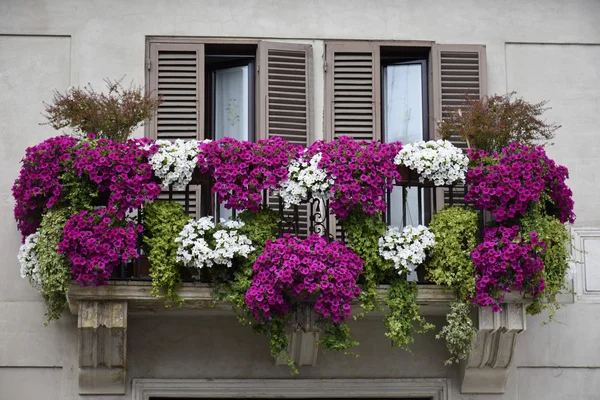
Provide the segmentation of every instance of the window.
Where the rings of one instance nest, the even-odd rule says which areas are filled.
[[[146,136],[155,139],[218,139],[227,136],[242,140],[257,140],[274,136],[279,136],[293,143],[307,145],[311,113],[311,46],[304,44],[243,40],[222,40],[195,38],[170,38],[148,37],[146,46],[147,64],[146,84],[149,89],[162,96],[164,103],[159,107],[156,118],[146,126]],[[161,197],[168,197],[187,205],[188,212],[195,216],[219,214],[208,188],[190,186],[187,191],[162,193]]]
[[[377,42],[355,41],[327,41],[326,46],[325,102],[325,134],[327,139],[343,136],[350,136],[362,140],[400,140],[404,143],[435,138],[435,123],[444,119],[463,102],[465,95],[480,96],[487,92],[485,74],[485,47],[480,45],[438,45],[431,42]],[[406,213],[402,206],[401,191],[396,191],[389,200],[388,222],[397,225],[426,223],[434,212],[448,202],[447,190],[421,191],[410,189],[407,194]],[[454,189],[455,198],[464,192],[459,189]],[[455,144],[464,147],[464,144],[453,138]]]

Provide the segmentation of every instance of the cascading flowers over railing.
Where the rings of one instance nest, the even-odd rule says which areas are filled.
[[[449,324],[442,333],[455,360],[464,359],[473,338],[473,325],[469,323],[470,303],[499,310],[504,292],[521,291],[535,300],[530,312],[540,312],[542,301],[556,302],[556,295],[565,289],[564,275],[568,268],[565,222],[574,222],[572,194],[566,183],[569,171],[548,158],[543,148],[514,143],[495,154],[469,149],[468,156],[445,140],[410,144],[357,141],[347,137],[317,142],[304,149],[275,136],[255,143],[228,138],[212,141],[152,141],[147,139],[113,140],[91,136],[82,139],[60,136],[27,149],[20,174],[13,187],[17,225],[24,242],[18,256],[23,276],[39,289],[49,304],[48,318],[57,318],[66,305],[65,296],[72,279],[85,287],[105,284],[113,270],[138,257],[149,257],[154,294],[181,304],[177,291],[182,282],[181,267],[207,271],[218,299],[229,301],[242,319],[269,336],[273,355],[278,356],[287,349],[286,327],[298,309],[313,309],[324,334],[322,342],[327,349],[344,350],[355,344],[345,323],[358,303],[366,313],[385,302],[390,310],[385,316],[386,334],[394,346],[409,349],[415,333],[433,328],[420,316],[416,282],[409,282],[418,267],[425,268],[425,277],[456,290],[460,303],[453,304]],[[491,212],[496,219],[479,231],[476,211],[467,207],[447,208],[435,215],[429,229],[425,226],[387,229],[383,216],[389,213],[388,194],[402,180],[399,165],[420,173],[422,188],[467,184],[466,201],[478,210]],[[327,205],[346,234],[342,242],[315,234],[307,237],[284,235],[283,216],[268,208],[277,193],[288,208],[314,198]],[[192,220],[176,202],[156,202],[163,187],[184,190],[193,182],[211,190],[226,208],[244,212],[230,220],[216,223],[208,216]],[[378,294],[381,283],[389,285],[386,296]]]

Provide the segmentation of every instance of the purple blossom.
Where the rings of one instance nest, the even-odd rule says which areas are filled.
[[[220,202],[224,203],[225,208],[229,209],[258,211],[262,201],[262,194],[264,190],[272,191],[279,188],[281,182],[287,180],[287,167],[291,159],[297,158],[301,146],[291,144],[279,137],[273,137],[268,139],[261,140],[256,143],[241,141],[231,138],[225,138],[207,143],[201,142],[199,146],[198,162],[201,173],[210,173],[215,182],[211,190],[216,193]]]
[[[314,308],[318,314],[335,322],[342,322],[350,316],[351,308],[350,304],[354,297],[360,295],[360,289],[356,284],[364,263],[356,254],[339,242],[328,243],[325,239],[316,234],[310,236],[304,240],[287,234],[282,238],[267,242],[264,252],[256,259],[252,284],[246,293],[246,303],[258,320],[268,320],[274,315],[282,315],[291,310],[291,299],[307,299],[312,292],[318,294]]]
[[[110,277],[114,268],[120,264],[138,256],[136,247],[138,234],[143,230],[142,226],[120,221],[114,214],[110,214],[108,208],[101,208],[91,212],[87,211],[82,211],[72,216],[67,222],[63,230],[63,240],[59,243],[58,252],[66,255],[70,261],[72,276],[81,286],[96,286],[104,284]]]
[[[476,284],[475,296],[472,301],[480,306],[492,306],[495,311],[500,311],[500,304],[503,299],[503,293],[511,290],[526,291],[535,298],[540,293],[544,291],[544,280],[541,276],[544,265],[539,255],[546,249],[546,244],[538,239],[538,232],[531,232],[527,238],[523,236],[517,225],[510,227],[485,227],[483,241],[471,254],[476,270],[475,274]]]
[[[317,141],[307,149],[308,158],[320,152],[322,157],[319,167],[325,169],[330,176],[334,177],[334,183],[332,187],[333,197],[330,203],[331,211],[340,219],[346,218],[350,210],[356,206],[362,207],[363,211],[368,215],[386,211],[385,194],[386,189],[392,190],[394,181],[401,179],[394,161],[395,155],[401,150],[402,146],[400,142],[386,143],[375,141],[357,141],[348,137],[340,137],[331,142]]]
[[[573,223],[575,219],[573,208],[572,192],[565,183],[568,176],[567,168],[556,164],[553,160],[549,159],[541,146],[532,147],[516,143],[512,143],[503,149],[501,154],[493,154],[498,163],[494,165],[487,165],[482,159],[491,156],[483,151],[468,150],[469,158],[477,165],[468,171],[466,182],[470,187],[464,199],[478,209],[490,210],[498,222],[514,219],[524,214],[531,203],[540,201],[547,197],[552,204],[546,209],[549,213],[556,216],[563,223],[569,222]]]

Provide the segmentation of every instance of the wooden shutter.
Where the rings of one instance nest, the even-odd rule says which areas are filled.
[[[466,96],[481,98],[487,94],[486,58],[484,45],[450,45],[438,44],[433,47],[432,52],[433,87],[433,101],[435,125],[444,120],[448,119],[452,113],[457,111],[465,101]],[[464,187],[457,187],[453,196],[458,203],[464,203]],[[456,135],[449,139],[453,144],[464,149],[467,147],[465,142],[460,140]],[[448,191],[444,190],[444,204],[449,204]]]
[[[325,133],[327,140],[342,136],[348,136],[360,140],[381,140],[380,58],[378,45],[368,42],[349,42],[347,43],[328,43],[326,48],[325,99]]]
[[[204,45],[197,43],[157,43],[151,42],[149,46],[148,75],[148,89],[162,97],[163,101],[158,110],[156,116],[146,128],[146,136],[155,139],[173,140],[178,139],[204,139],[204,68]],[[186,205],[186,191],[162,192],[158,199],[168,199],[169,197],[187,207],[189,215],[199,215],[200,186],[189,186],[188,201]]]
[[[258,51],[258,114],[258,130],[257,139],[261,139],[278,136],[292,143],[307,147],[310,141],[312,86],[311,88],[312,64],[312,46],[303,44],[259,42]],[[306,205],[300,205],[299,210],[299,235],[304,236],[308,231],[308,213]],[[279,200],[277,196],[271,196],[269,200],[270,206],[277,210],[279,206]],[[293,219],[292,210],[285,210],[286,218]]]
[[[290,142],[304,146],[308,146],[311,111],[311,100],[312,92],[310,84],[311,80],[312,47],[310,45],[282,43],[259,42],[259,108],[259,128],[257,137],[260,139],[275,136],[279,136]]]

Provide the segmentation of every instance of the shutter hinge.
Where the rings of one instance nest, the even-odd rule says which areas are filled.
[[[326,71],[327,73],[327,61],[324,61],[323,68],[325,73]]]
[[[260,71],[260,63],[257,62],[256,67],[256,72],[259,73]]]
[[[149,58],[147,61],[147,70],[151,70],[151,61]]]

